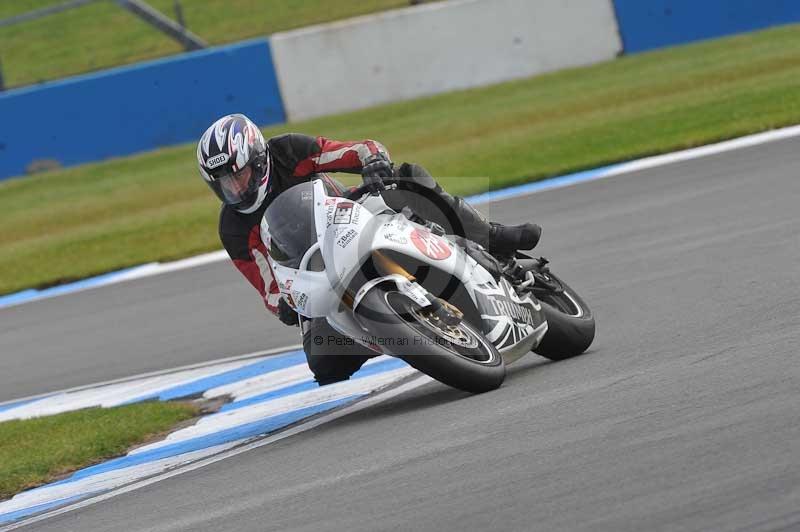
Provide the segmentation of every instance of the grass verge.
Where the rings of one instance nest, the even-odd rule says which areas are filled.
[[[0,52],[5,82],[9,88],[183,52],[182,46],[112,1],[95,2],[36,20],[0,28]],[[189,29],[212,45],[223,44],[291,29],[409,5],[408,0],[337,0],[332,10],[330,0],[182,0],[185,23]],[[59,3],[65,0],[6,0],[0,3],[0,19]],[[149,4],[171,18],[175,19],[174,0],[148,0]]]
[[[426,166],[437,176],[471,176],[439,178],[447,190],[462,195],[625,160],[695,146],[800,122],[800,26],[787,26],[766,31],[622,58],[611,62],[484,88],[453,93],[346,114],[265,129],[267,136],[291,130],[343,139],[373,138],[383,141],[397,161],[416,161]],[[218,208],[216,200],[197,175],[192,143],[139,155],[0,183],[0,293],[79,278],[150,261],[174,259],[220,248],[216,229]]]
[[[100,461],[122,454],[130,448],[166,431],[197,414],[197,409],[190,404],[166,402],[146,402],[108,409],[94,408],[26,420],[13,420],[0,423],[0,500],[8,498],[21,491],[45,483],[65,474]]]

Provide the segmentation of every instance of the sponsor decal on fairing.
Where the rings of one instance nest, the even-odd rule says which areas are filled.
[[[487,339],[500,349],[513,345],[532,334],[537,326],[537,321],[534,311],[540,312],[542,307],[528,297],[520,299],[512,288],[506,281],[502,280],[496,289],[475,290],[476,298],[482,313],[481,317],[484,322]]]
[[[509,298],[494,295],[490,295],[488,299],[496,314],[506,314],[518,321],[524,322],[530,325],[534,325],[534,321],[532,313],[530,309],[515,302]]]
[[[433,234],[429,231],[422,229],[414,229],[411,233],[411,240],[419,251],[430,258],[436,260],[443,260],[449,258],[452,252],[447,242],[442,238]]]
[[[390,232],[387,232],[382,235],[385,239],[397,244],[404,245],[408,243],[408,239],[404,236],[395,234]]]
[[[330,205],[326,203],[326,226],[329,227],[332,225],[335,206],[334,204],[330,204]]]
[[[290,293],[290,290],[293,283],[293,279],[287,279],[284,283],[284,281],[279,282],[279,288],[281,292],[288,294]]]
[[[335,210],[333,217],[333,224],[347,224],[351,223],[352,216],[353,210],[353,203],[349,202],[339,202]]]
[[[295,303],[295,308],[299,310],[304,310],[306,306],[308,299],[308,294],[297,291],[293,291],[292,296]]]
[[[355,229],[349,229],[346,233],[341,236],[337,241],[337,245],[345,249],[356,237],[358,233]]]

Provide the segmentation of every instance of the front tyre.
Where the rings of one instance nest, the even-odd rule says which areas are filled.
[[[548,323],[548,332],[533,352],[551,360],[562,360],[576,356],[584,352],[591,344],[595,335],[595,322],[592,312],[582,298],[570,287],[555,275],[549,272],[537,274],[534,295],[542,303],[542,309]]]
[[[388,353],[402,359],[416,369],[443,383],[458,389],[473,393],[481,393],[499,388],[505,377],[505,365],[497,349],[483,337],[481,333],[465,321],[453,326],[448,326],[433,317],[419,305],[401,292],[381,285],[372,289],[364,296],[355,312],[356,317],[371,336],[387,340]]]

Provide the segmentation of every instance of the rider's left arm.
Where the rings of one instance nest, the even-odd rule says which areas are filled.
[[[382,155],[389,159],[388,150],[380,143],[370,139],[359,141],[337,141],[322,137],[316,137],[309,156],[299,161],[294,170],[294,177],[306,177],[313,174],[327,172],[339,172],[360,173],[366,162],[376,155]]]

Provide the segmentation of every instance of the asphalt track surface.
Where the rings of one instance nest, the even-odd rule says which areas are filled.
[[[540,252],[553,260],[553,268],[585,296],[598,317],[598,337],[588,355],[554,364],[532,355],[510,368],[506,384],[495,392],[473,397],[434,383],[303,434],[34,525],[35,530],[103,531],[121,527],[133,531],[304,530],[726,530],[771,531],[800,529],[800,214],[800,140],[786,140],[490,205],[491,217],[510,223],[533,218],[546,228]],[[261,349],[296,340],[291,331],[265,319],[256,298],[228,264],[219,264],[0,310],[2,399]]]

